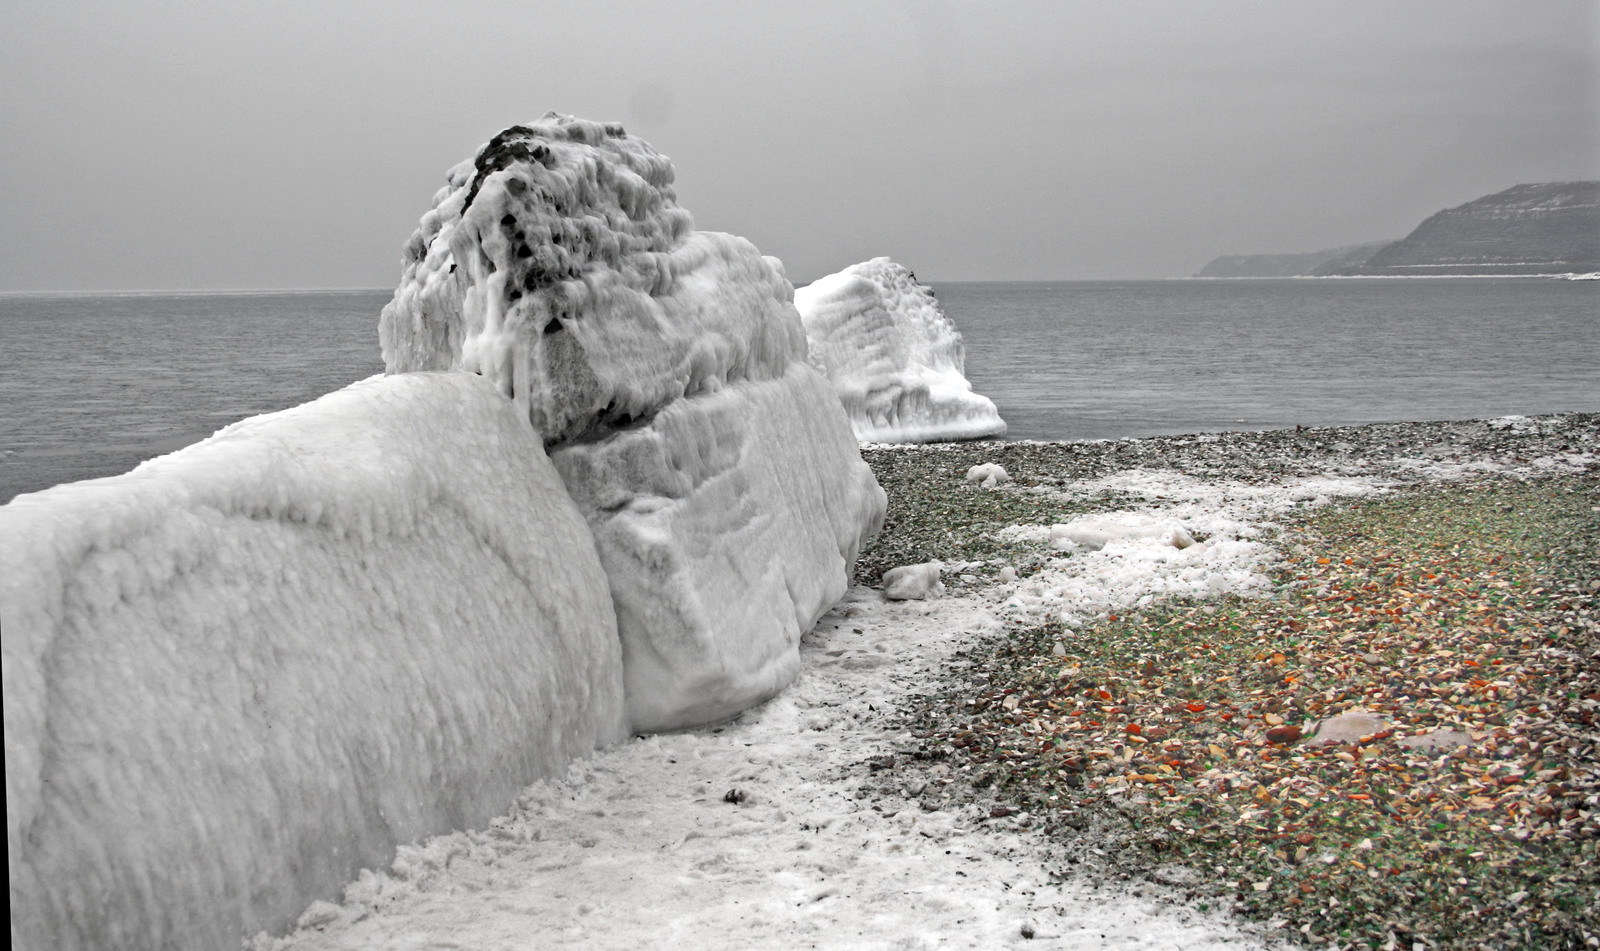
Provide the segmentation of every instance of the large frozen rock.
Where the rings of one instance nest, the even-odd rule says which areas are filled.
[[[593,527],[614,598],[623,648],[628,715],[635,731],[659,731],[721,720],[777,693],[799,673],[799,639],[846,591],[859,549],[882,525],[886,502],[826,381],[807,365],[795,364],[781,379],[743,384],[671,404],[644,427],[615,432],[603,441],[558,448],[551,457]]]
[[[19,948],[227,948],[259,930],[282,931],[315,898],[333,898],[361,867],[386,868],[397,844],[476,824],[504,811],[525,784],[624,734],[620,653],[610,596],[591,536],[530,426],[488,382],[469,374],[430,373],[371,379],[289,411],[242,421],[201,443],[117,477],[62,486],[0,506],[0,613],[3,617],[7,830],[12,936]]]
[[[408,249],[404,281],[381,319],[387,369],[451,368],[481,372],[528,413],[594,530],[619,615],[630,726],[639,731],[662,730],[724,718],[777,692],[797,674],[799,638],[846,589],[858,548],[883,522],[884,496],[861,457],[840,400],[807,361],[807,338],[780,263],[741,238],[693,231],[688,213],[675,205],[670,162],[619,127],[550,114],[538,123],[507,129],[453,171]]]
[[[953,322],[942,312],[930,290],[919,284],[909,270],[884,256],[850,267],[795,290],[793,299],[803,319],[811,362],[822,370],[839,394],[858,438],[864,442],[929,442],[983,438],[1004,434],[1006,427],[992,400],[974,392],[964,375],[964,344]]]
[[[525,410],[548,444],[568,441],[597,425],[625,424],[674,400],[742,380],[772,379],[805,354],[804,332],[793,316],[792,291],[776,259],[764,258],[748,240],[730,235],[694,231],[689,213],[675,204],[671,162],[621,127],[551,114],[536,123],[506,129],[453,171],[406,248],[403,280],[381,317],[380,336],[388,372],[460,368],[485,375]]]

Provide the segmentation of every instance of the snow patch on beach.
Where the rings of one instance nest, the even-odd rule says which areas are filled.
[[[1365,496],[1385,490],[1376,480],[1326,476],[1298,479],[1275,485],[1201,479],[1168,470],[1132,470],[1097,479],[1074,482],[1048,491],[1076,501],[1109,494],[1137,496],[1148,503],[1141,508],[1081,516],[1061,525],[1009,525],[995,534],[999,540],[1062,552],[1032,577],[1001,585],[997,591],[1004,617],[1032,624],[1052,620],[1072,627],[1166,597],[1208,598],[1228,594],[1258,597],[1271,591],[1265,571],[1278,558],[1277,552],[1259,540],[1273,517],[1297,506],[1326,504],[1337,497]]]
[[[804,673],[784,694],[721,727],[636,740],[575,765],[566,778],[531,785],[513,810],[481,832],[451,834],[402,851],[390,871],[366,873],[347,888],[344,903],[319,905],[302,929],[283,939],[258,938],[259,951],[300,951],[453,945],[477,948],[734,948],[927,949],[947,947],[1081,949],[1114,947],[1216,949],[1262,946],[1257,936],[1221,916],[1074,882],[1052,883],[1040,858],[1043,841],[1028,831],[992,829],[986,814],[922,793],[920,801],[897,789],[859,798],[858,785],[886,783],[864,768],[869,757],[917,742],[894,727],[887,713],[931,682],[959,647],[999,630],[990,605],[968,597],[926,602],[888,602],[876,591],[856,586],[803,640]]]

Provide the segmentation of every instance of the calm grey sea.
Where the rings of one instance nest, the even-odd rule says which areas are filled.
[[[976,390],[995,399],[1014,439],[1082,439],[1214,430],[1600,410],[1600,283],[1537,279],[1432,279],[939,284],[934,291],[967,340],[967,372]],[[295,405],[381,370],[375,323],[389,291],[350,292],[0,296],[0,501],[66,481],[118,474],[248,416]]]

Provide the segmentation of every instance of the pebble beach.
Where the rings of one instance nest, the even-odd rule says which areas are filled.
[[[1600,415],[1567,415],[1079,442],[863,447],[891,502],[885,530],[861,556],[854,588],[802,641],[802,676],[775,699],[716,727],[636,739],[574,765],[567,777],[535,784],[491,826],[403,849],[391,869],[367,871],[336,901],[316,902],[286,938],[258,937],[256,948],[461,947],[947,948],[1585,947],[1596,941],[1597,708],[1600,704]],[[936,560],[942,589],[918,600],[886,600],[884,571]],[[1005,478],[968,480],[974,466],[1000,466]]]

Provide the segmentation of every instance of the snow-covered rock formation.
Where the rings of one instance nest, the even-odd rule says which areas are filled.
[[[387,867],[397,845],[476,825],[503,811],[523,786],[626,734],[719,720],[778,692],[797,675],[799,638],[845,591],[861,544],[881,526],[887,500],[861,457],[839,398],[806,359],[806,337],[780,264],[738,237],[696,232],[672,196],[670,162],[619,128],[555,115],[504,131],[450,176],[408,248],[403,282],[380,320],[388,372],[303,406],[247,420],[121,477],[57,487],[0,506],[8,852],[13,941],[19,948],[216,948],[287,927],[312,900],[329,898],[361,869]]]
[[[3,608],[7,828],[12,936],[18,948],[224,948],[259,930],[282,931],[314,899],[331,897],[362,868],[387,866],[398,844],[483,822],[504,810],[525,784],[624,734],[621,659],[611,599],[590,532],[526,420],[488,382],[469,374],[424,373],[367,380],[295,409],[242,421],[204,441],[118,477],[62,486],[0,506],[0,603]]]
[[[918,283],[909,269],[881,256],[820,279],[793,293],[807,334],[810,361],[825,374],[841,398],[858,439],[864,442],[930,442],[981,438],[1003,434],[1006,428],[992,400],[974,392],[964,375],[964,345],[954,323],[942,312],[930,290]]]
[[[550,114],[537,123],[507,129],[454,171],[408,247],[404,280],[380,322],[388,371],[450,367],[482,373],[529,414],[594,530],[618,611],[631,726],[654,731],[724,718],[779,691],[798,672],[798,637],[845,591],[859,544],[881,525],[886,501],[854,443],[844,410],[806,360],[806,337],[780,264],[740,237],[694,231],[689,214],[675,204],[670,161],[618,127]]]
[[[558,449],[551,455],[574,497],[591,520],[615,600],[622,641],[629,720],[637,731],[659,731],[724,719],[782,690],[799,672],[799,639],[845,593],[859,548],[882,524],[885,495],[864,463],[842,413],[817,411],[836,402],[826,382],[808,367],[795,363],[782,379],[731,387],[703,397],[675,401],[647,427],[617,432],[606,440]]]
[[[464,369],[485,375],[524,409],[547,443],[570,441],[592,427],[625,425],[682,396],[708,392],[737,381],[775,379],[806,352],[805,333],[793,315],[792,290],[778,263],[738,236],[694,231],[690,214],[675,204],[671,161],[620,127],[551,114],[536,123],[508,128],[452,171],[406,248],[402,282],[379,322],[386,370]]]

